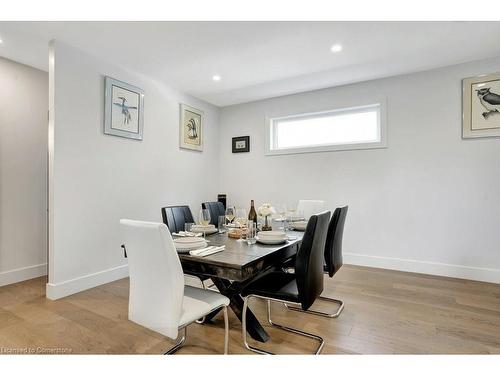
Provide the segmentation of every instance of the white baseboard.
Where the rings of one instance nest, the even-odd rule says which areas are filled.
[[[466,279],[495,283],[500,283],[500,269],[496,269],[465,266],[426,261],[366,255],[344,252],[344,264],[349,264],[402,271]],[[54,300],[123,278],[128,277],[128,265],[125,265],[55,284],[48,283],[46,289],[47,298]],[[2,285],[3,277],[4,273],[0,273],[0,285]],[[43,275],[43,273],[23,279],[31,278]]]
[[[2,272],[0,272],[0,286],[2,286],[19,282],[42,276],[47,275],[47,264],[38,264],[40,265],[35,265],[16,269]]]
[[[48,299],[54,300],[68,296],[91,288],[117,280],[128,277],[128,265],[121,265],[123,266],[116,267],[92,274],[87,275],[55,284],[47,283],[46,288],[46,295]]]
[[[441,263],[435,262],[396,258],[366,255],[353,253],[344,253],[344,263],[348,264],[364,266],[387,269],[449,277],[480,281],[500,284],[500,269],[474,267]]]

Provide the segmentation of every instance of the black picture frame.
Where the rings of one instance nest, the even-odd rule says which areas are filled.
[[[236,153],[249,152],[250,150],[250,136],[242,136],[238,137],[233,137],[232,140],[232,153]],[[244,146],[242,148],[242,142],[244,142]]]

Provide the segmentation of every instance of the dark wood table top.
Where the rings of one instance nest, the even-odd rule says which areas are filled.
[[[258,243],[249,246],[245,241],[240,241],[228,237],[227,233],[211,235],[206,237],[210,245],[216,246],[225,245],[225,250],[221,252],[204,257],[198,257],[187,254],[179,254],[184,270],[188,272],[239,281],[243,281],[252,277],[266,268],[279,263],[295,254],[301,241],[303,236],[303,232],[294,231],[289,233],[289,236],[296,237],[296,239],[290,240],[283,244],[277,245],[266,245]]]

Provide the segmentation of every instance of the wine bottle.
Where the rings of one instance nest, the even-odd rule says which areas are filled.
[[[254,205],[254,200],[251,200],[251,205],[248,217],[248,220],[251,221],[255,222],[257,225],[257,214]]]

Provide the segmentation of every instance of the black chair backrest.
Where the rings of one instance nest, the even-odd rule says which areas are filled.
[[[211,218],[211,222],[210,223],[216,226],[218,225],[218,217],[220,216],[224,216],[225,214],[225,210],[224,206],[222,202],[206,202],[202,203],[202,209],[208,209],[210,213]]]
[[[161,208],[162,214],[163,222],[167,225],[171,233],[182,231],[184,231],[185,227],[185,223],[195,223],[189,206],[185,205],[186,206],[170,206]]]
[[[325,259],[326,269],[328,272],[330,278],[340,269],[343,264],[342,253],[342,243],[345,221],[348,209],[348,205],[343,207],[336,208],[329,225],[325,248]]]
[[[318,214],[312,215],[309,220],[299,249],[296,256],[295,269],[295,273],[300,300],[303,310],[307,310],[312,305],[316,299],[323,291],[323,278],[324,272],[323,268],[324,262],[324,251],[331,211],[327,211]]]

